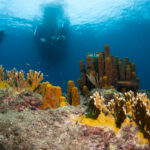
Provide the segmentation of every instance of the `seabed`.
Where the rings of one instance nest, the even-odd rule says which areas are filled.
[[[142,133],[141,133],[136,125],[132,121],[132,123],[127,119],[126,119],[119,130],[113,121],[113,118],[105,117],[102,113],[97,120],[86,118],[85,115],[87,107],[83,104],[76,106],[77,107],[68,105],[54,109],[53,108],[45,110],[34,109],[35,102],[27,106],[29,107],[23,106],[25,107],[19,110],[17,106],[23,105],[23,101],[25,101],[28,97],[32,102],[35,100],[41,102],[42,98],[40,94],[34,93],[27,91],[23,92],[18,95],[11,96],[6,93],[6,90],[1,90],[0,101],[1,101],[0,106],[0,149],[3,150],[70,150],[68,149],[75,150],[105,150],[103,149],[111,150],[117,150],[121,149],[126,150],[149,150],[150,146],[148,140],[144,138]]]
[[[80,67],[81,79],[77,79],[79,90],[75,85],[74,81],[69,80],[67,84],[67,94],[62,93],[61,87],[53,85],[47,81],[43,83],[44,75],[39,72],[31,70],[26,74],[24,71],[18,71],[14,69],[10,71],[4,71],[4,67],[0,66],[0,150],[150,150],[150,91],[139,90],[139,78],[136,77],[136,71],[135,64],[130,62],[128,57],[125,58],[125,66],[122,59],[109,55],[109,46],[106,44],[104,53],[98,53],[94,55],[87,54],[87,71],[83,60],[80,61]]]

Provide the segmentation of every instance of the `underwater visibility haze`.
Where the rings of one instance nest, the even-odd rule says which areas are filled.
[[[150,0],[0,0],[0,150],[150,150]]]

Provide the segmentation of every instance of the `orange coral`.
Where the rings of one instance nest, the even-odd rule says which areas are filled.
[[[67,86],[67,92],[69,104],[72,104],[72,95],[71,94],[73,93],[71,92],[73,87],[75,87],[74,81],[70,80],[69,79]]]
[[[66,102],[66,98],[63,96],[62,96],[59,98],[60,102],[59,106],[62,107],[70,104]]]
[[[77,87],[73,87],[72,90],[72,105],[75,106],[79,105],[80,103],[80,98]]]
[[[44,82],[41,87],[41,92],[43,96],[43,104],[41,108],[41,109],[45,110],[43,109],[52,108],[58,108],[59,106],[63,106],[69,104],[66,101],[65,97],[62,96],[62,92],[60,87],[58,86],[53,86],[48,82]]]
[[[42,95],[43,93],[43,104],[41,108],[43,109],[43,110],[47,108],[51,108],[50,102],[51,96],[51,94],[52,90],[51,92],[52,85],[50,84],[45,83],[43,86]]]
[[[59,98],[60,98],[62,94],[61,89],[59,86],[52,86],[52,87],[51,91],[52,89],[51,97],[51,101],[50,101],[52,108],[58,108],[59,106]]]

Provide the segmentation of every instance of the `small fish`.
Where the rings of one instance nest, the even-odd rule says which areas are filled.
[[[65,40],[66,38],[66,36],[62,35],[62,39]]]
[[[59,35],[56,39],[57,42],[60,38],[60,37]]]
[[[27,66],[29,66],[31,65],[27,63]]]
[[[63,35],[59,35],[61,36],[58,36],[56,40],[58,41],[59,40],[65,40],[67,38]]]
[[[42,42],[46,42],[47,40],[44,38],[40,38],[41,43]]]
[[[34,31],[34,37],[36,35],[37,29],[37,25]]]

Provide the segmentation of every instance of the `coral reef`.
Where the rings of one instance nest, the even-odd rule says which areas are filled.
[[[18,72],[15,68],[10,71],[7,71],[7,69],[4,73],[4,69],[1,64],[0,69],[0,87],[3,88],[12,88],[11,92],[13,93],[11,94],[20,93],[26,89],[32,91],[34,91],[38,89],[42,80],[44,79],[43,76],[44,75],[39,72],[33,71],[34,70],[29,70],[29,73],[27,73],[27,77],[25,77],[25,72],[23,70],[19,71]]]
[[[143,138],[147,138],[150,142],[150,121],[149,123],[150,117],[150,101],[147,97],[146,94],[139,93],[138,92],[136,96],[132,91],[128,91],[130,92],[125,92],[123,96],[121,93],[114,93],[112,98],[109,101],[105,102],[106,101],[104,97],[101,93],[97,92],[93,92],[93,96],[90,96],[89,107],[88,112],[90,109],[90,116],[89,114],[85,117],[86,116],[81,117],[82,123],[84,124],[97,125],[95,126],[101,125],[105,126],[110,127],[117,133],[119,129],[123,127],[124,125],[133,124],[134,126],[138,126],[138,127],[143,135],[144,135]],[[95,110],[97,110],[96,115],[97,121],[92,119],[88,117],[93,115],[91,113],[95,114]]]
[[[139,78],[136,77],[136,68],[134,63],[129,62],[129,58],[127,57],[125,57],[125,62],[123,62],[123,59],[117,59],[119,58],[111,55],[110,54],[109,46],[105,44],[104,48],[104,52],[101,53],[97,52],[96,54],[87,54],[87,71],[85,65],[85,64],[83,60],[80,61],[80,69],[81,79],[78,79],[78,85],[83,95],[84,93],[83,87],[85,87],[85,86],[90,90],[94,88],[106,88],[104,89],[111,88],[115,88],[119,91],[125,92],[131,90],[135,91],[136,93],[139,88]]]
[[[143,132],[145,137],[149,139],[150,142],[150,101],[145,93],[141,94],[142,93],[137,93],[136,97],[135,95],[134,97],[134,93],[131,91],[127,93],[125,93],[125,95],[127,102],[131,105],[128,105],[128,111],[129,109],[128,114],[131,110],[131,116],[132,118],[137,124]],[[131,108],[132,106],[132,110]]]
[[[68,105],[68,106],[57,108],[59,109],[51,109],[44,111],[40,110],[36,111],[32,111],[26,110],[20,113],[11,111],[5,114],[0,114],[0,148],[6,150],[31,150],[35,149],[42,150],[58,150],[62,149],[67,150],[69,149],[74,150],[91,150],[89,149],[98,150],[103,150],[105,149],[109,150],[113,149],[120,150],[118,149],[129,150],[150,150],[150,145],[137,145],[136,142],[138,142],[137,127],[129,125],[127,125],[120,129],[119,136],[115,134],[113,130],[110,129],[106,130],[102,127],[95,127],[87,125],[83,125],[78,122],[78,117],[83,115],[85,111],[85,107],[81,106],[73,107]]]
[[[69,80],[67,86],[67,94],[62,94],[62,90],[61,87],[52,85],[48,81],[41,83],[44,78],[42,73],[31,70],[30,69],[26,76],[24,71],[18,71],[15,69],[4,72],[4,68],[0,65],[0,145],[0,149],[6,150],[37,149],[41,150],[52,149],[80,150],[89,149],[99,150],[103,149],[144,150],[150,150],[150,101],[145,93],[138,93],[137,91],[139,87],[139,80],[136,76],[136,68],[134,63],[129,62],[129,58],[125,57],[125,62],[121,59],[110,55],[109,45],[105,45],[103,54],[98,52],[95,55],[87,54],[87,72],[84,61],[80,61],[80,65],[81,79],[77,80],[79,87],[80,93],[73,80]],[[128,90],[133,89],[134,92]],[[81,91],[82,97],[80,94]]]

